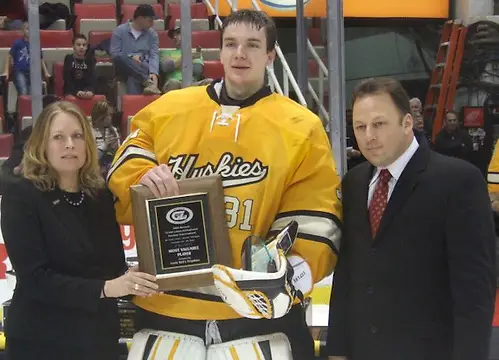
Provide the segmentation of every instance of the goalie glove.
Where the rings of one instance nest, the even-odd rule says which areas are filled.
[[[254,319],[267,319],[280,318],[288,313],[297,297],[302,300],[301,292],[296,291],[292,283],[293,268],[287,260],[285,251],[289,250],[297,235],[298,224],[293,221],[280,231],[273,241],[263,250],[268,252],[270,260],[267,272],[242,270],[220,265],[214,265],[212,269],[215,284],[223,300],[239,314],[244,317]],[[284,239],[286,245],[282,247]]]

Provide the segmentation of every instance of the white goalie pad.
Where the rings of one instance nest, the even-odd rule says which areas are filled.
[[[258,271],[236,269],[217,264],[212,267],[214,282],[223,300],[234,309],[237,313],[246,318],[259,319],[263,318],[268,319],[280,318],[288,313],[296,297],[301,297],[301,293],[297,292],[292,284],[293,268],[286,259],[285,248],[290,248],[296,237],[298,224],[295,222],[282,229],[276,237],[275,242],[270,244],[264,250],[269,259],[268,266],[260,266]],[[289,244],[285,247],[280,246],[285,243]]]
[[[275,334],[246,338],[209,346],[207,354],[207,360],[230,360],[234,359],[245,360],[293,360],[290,344],[288,338],[283,333],[275,333]]]
[[[158,359],[181,360],[189,359],[190,360],[206,360],[206,348],[203,339],[193,336],[171,332],[159,331],[145,329],[138,332],[134,335],[131,347],[128,355],[127,360],[149,360]]]

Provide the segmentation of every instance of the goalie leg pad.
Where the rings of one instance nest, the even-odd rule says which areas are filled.
[[[275,334],[250,337],[222,343],[209,346],[206,360],[292,360],[293,358],[289,341],[285,334],[281,333],[275,333]]]
[[[144,329],[136,333],[133,338],[131,347],[128,355],[127,360],[142,360],[163,359],[182,360],[186,359],[193,360],[205,360],[206,356],[206,348],[203,339],[198,337],[171,332]]]

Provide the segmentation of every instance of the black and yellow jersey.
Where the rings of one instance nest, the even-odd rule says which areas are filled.
[[[487,177],[488,187],[489,193],[499,193],[499,153],[498,148],[496,143],[494,152],[491,160],[489,164]]]
[[[286,97],[273,93],[266,87],[239,106],[220,105],[219,98],[223,83],[217,82],[207,87],[191,87],[167,93],[136,114],[131,121],[131,133],[117,152],[108,176],[109,187],[117,198],[116,210],[119,223],[132,224],[129,188],[138,182],[148,170],[160,164],[168,164],[176,179],[220,174],[223,180],[227,221],[232,249],[233,268],[241,267],[241,250],[243,242],[249,235],[266,236],[281,228],[293,219],[299,222],[299,237],[291,250],[306,260],[311,268],[314,282],[318,282],[333,271],[339,246],[341,207],[339,192],[340,183],[329,142],[320,119],[310,111]],[[206,287],[172,292],[147,298],[136,298],[135,303],[144,309],[168,316],[188,319],[217,320],[241,317],[222,301],[214,287]]]

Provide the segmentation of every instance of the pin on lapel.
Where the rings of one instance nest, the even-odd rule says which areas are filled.
[[[53,201],[53,205],[58,205],[60,203],[60,199],[57,199]]]

